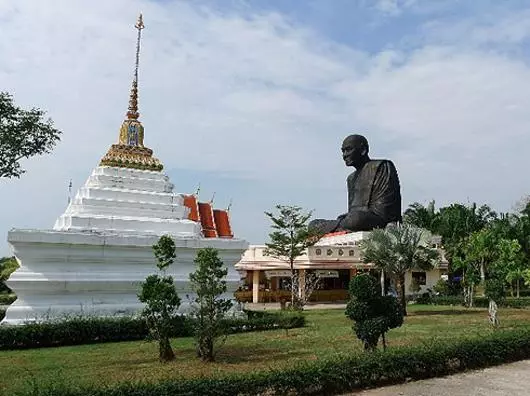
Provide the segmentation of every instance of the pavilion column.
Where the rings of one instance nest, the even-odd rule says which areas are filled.
[[[350,268],[350,279],[351,279],[357,275],[357,269],[355,268]]]
[[[259,279],[260,271],[258,270],[253,270],[253,285],[252,289],[253,297],[253,303],[258,303],[259,297]]]
[[[301,300],[302,299],[305,297],[305,282],[306,276],[305,278],[306,272],[304,269],[300,269],[298,270],[299,274],[299,285],[298,296]]]

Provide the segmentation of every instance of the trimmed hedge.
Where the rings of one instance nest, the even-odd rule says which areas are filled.
[[[410,379],[416,380],[446,375],[461,371],[480,368],[530,358],[530,330],[514,330],[505,332],[497,332],[481,338],[463,339],[450,343],[436,343],[423,346],[397,348],[386,352],[366,353],[353,356],[343,356],[332,359],[304,363],[290,369],[229,376],[218,378],[205,378],[185,380],[169,380],[157,383],[127,383],[101,388],[95,386],[71,387],[60,384],[36,384],[28,394],[43,396],[47,395],[68,396],[119,396],[132,395],[136,396],[159,395],[212,395],[221,396],[266,394],[271,395],[297,394],[304,395],[328,395],[344,393],[364,388],[403,382]]]
[[[98,343],[141,340],[149,336],[149,332],[144,320],[137,318],[126,317],[120,318],[86,318],[78,317],[59,322],[37,323],[32,323],[20,326],[0,326],[0,350],[8,350]],[[224,325],[226,334],[254,331],[277,329],[286,329],[305,326],[305,317],[300,314],[291,313],[287,314],[281,313],[264,313],[256,317],[245,319],[224,319]],[[192,324],[192,319],[184,316],[176,316],[171,337],[187,337],[193,335]]]
[[[462,296],[436,296],[426,297],[420,296],[416,301],[417,303],[422,304],[445,305],[463,305],[464,301]],[[521,308],[530,307],[530,298],[516,298],[508,297],[503,301],[498,303],[498,307],[511,308]],[[473,297],[473,307],[486,308],[489,306],[489,300],[485,297]]]

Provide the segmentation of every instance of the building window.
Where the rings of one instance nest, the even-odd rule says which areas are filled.
[[[412,272],[412,278],[415,283],[421,286],[422,285],[426,285],[426,272]]]
[[[355,253],[354,250],[349,250],[349,253],[348,253],[350,257],[354,256]]]
[[[339,249],[338,252],[339,256],[343,256],[344,252],[343,249]]]
[[[320,248],[318,248],[315,250],[316,254],[317,255],[321,255],[322,252]]]
[[[327,254],[329,256],[331,256],[333,252],[332,249],[327,249],[326,255]]]

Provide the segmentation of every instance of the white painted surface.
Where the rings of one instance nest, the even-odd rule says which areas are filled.
[[[142,283],[149,274],[156,273],[156,261],[151,247],[163,233],[171,235],[175,240],[177,258],[166,272],[174,278],[178,293],[183,302],[180,310],[185,312],[192,294],[189,284],[189,274],[195,270],[194,259],[199,248],[213,247],[219,250],[220,258],[228,269],[227,281],[228,289],[227,298],[233,298],[233,293],[237,288],[240,277],[234,266],[248,246],[246,241],[239,239],[202,238],[201,225],[187,219],[188,209],[182,205],[183,195],[172,193],[173,185],[164,173],[121,168],[97,167],[66,210],[57,220],[53,230],[30,230],[12,229],[8,235],[8,240],[20,265],[19,269],[12,274],[7,283],[17,296],[17,300],[8,308],[2,324],[21,324],[28,321],[45,320],[63,317],[67,315],[116,315],[137,313],[142,307],[136,296]]]

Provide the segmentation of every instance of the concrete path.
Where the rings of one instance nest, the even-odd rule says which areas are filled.
[[[407,396],[530,396],[530,360],[526,360],[510,364],[439,378],[418,381],[405,384],[386,387],[363,391],[350,395],[369,396],[398,396],[402,395]]]

